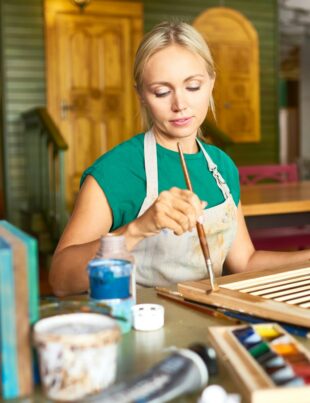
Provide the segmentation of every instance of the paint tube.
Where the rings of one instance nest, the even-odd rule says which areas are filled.
[[[142,402],[159,403],[168,401],[186,393],[190,393],[199,390],[207,384],[209,379],[209,375],[214,375],[217,371],[216,354],[213,348],[200,344],[195,344],[186,349],[178,349],[165,359],[140,376],[128,382],[114,385],[93,398],[101,403],[114,402],[120,403],[135,402]]]

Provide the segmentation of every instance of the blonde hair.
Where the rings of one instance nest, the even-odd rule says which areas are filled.
[[[143,74],[144,68],[151,56],[172,44],[177,44],[201,56],[206,63],[206,68],[210,78],[215,78],[215,72],[214,63],[208,46],[204,39],[194,27],[184,22],[165,21],[157,25],[149,32],[145,35],[136,53],[134,65],[134,77],[136,88],[139,94],[141,94],[143,83]],[[143,103],[141,103],[141,117],[144,130],[149,130],[153,124],[152,119],[147,109]],[[211,94],[210,103],[211,111],[215,117],[215,110],[213,98]]]

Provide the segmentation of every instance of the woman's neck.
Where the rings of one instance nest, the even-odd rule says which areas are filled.
[[[169,137],[165,135],[158,133],[157,132],[153,130],[154,135],[157,143],[163,147],[170,150],[178,152],[177,142],[178,143],[180,143],[182,147],[183,152],[187,154],[194,154],[198,152],[199,150],[198,143],[197,145],[196,137],[190,136],[182,138]]]

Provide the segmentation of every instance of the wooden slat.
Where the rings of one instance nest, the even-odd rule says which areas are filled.
[[[297,304],[307,304],[310,297],[310,290],[307,295],[294,300],[288,297],[287,303],[278,300],[268,299],[256,295],[240,292],[239,289],[242,285],[257,282],[263,284],[270,284],[270,280],[292,277],[301,275],[310,270],[309,261],[303,265],[294,268],[290,267],[283,269],[274,270],[271,275],[266,271],[239,274],[227,276],[218,279],[219,291],[211,292],[211,288],[209,280],[186,282],[178,284],[178,290],[183,294],[184,298],[212,305],[245,313],[252,315],[277,321],[295,324],[302,326],[308,325],[310,328],[310,310],[304,305],[300,308]]]

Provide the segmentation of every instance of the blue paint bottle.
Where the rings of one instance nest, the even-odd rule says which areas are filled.
[[[124,299],[130,297],[130,286],[132,267],[132,263],[126,260],[115,259],[96,258],[89,262],[88,268],[90,288],[90,297],[97,300],[112,299]]]
[[[112,315],[126,319],[118,321],[123,334],[129,332],[132,324],[131,309],[136,302],[135,269],[133,256],[129,254],[126,248],[124,236],[120,236],[112,234],[101,237],[100,246],[95,258],[89,262],[88,266],[89,284],[90,288],[89,293],[91,299],[102,302],[108,305],[112,308]]]

